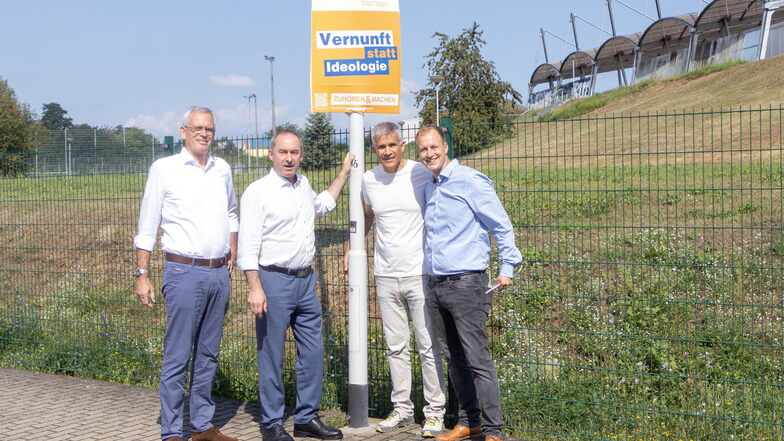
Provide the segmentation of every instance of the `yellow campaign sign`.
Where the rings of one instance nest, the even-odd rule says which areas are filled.
[[[311,111],[319,112],[399,113],[400,101],[401,44],[398,0],[312,0],[311,55]]]

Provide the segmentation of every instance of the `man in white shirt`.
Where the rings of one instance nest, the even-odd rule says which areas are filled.
[[[399,124],[384,122],[373,127],[371,134],[374,149],[380,164],[364,174],[362,184],[362,195],[366,235],[376,219],[374,262],[374,271],[378,304],[381,314],[393,389],[391,395],[393,409],[389,416],[374,427],[379,432],[388,432],[413,423],[414,407],[410,398],[411,378],[409,319],[412,324],[420,356],[424,394],[427,404],[423,410],[425,418],[421,432],[423,437],[433,437],[443,432],[443,419],[445,408],[445,399],[439,352],[435,349],[430,320],[425,308],[426,282],[423,278],[423,221],[424,185],[432,179],[432,173],[421,164],[404,158],[405,145]],[[344,261],[344,271],[347,271],[348,246]]]
[[[272,169],[269,174],[248,186],[241,199],[241,227],[239,237],[238,265],[244,272],[249,288],[248,304],[256,319],[262,436],[264,441],[293,441],[283,427],[285,393],[282,376],[286,330],[291,326],[297,347],[296,371],[297,399],[294,414],[294,436],[324,439],[342,439],[342,431],[321,423],[318,413],[320,403],[324,361],[321,319],[321,305],[315,291],[317,277],[311,265],[315,253],[314,220],[335,208],[337,199],[348,178],[354,155],[347,154],[340,172],[326,190],[317,195],[312,189],[307,178],[297,173],[304,155],[300,137],[294,132],[280,131],[273,138],[269,156],[272,162]]]
[[[184,115],[180,133],[185,145],[179,154],[156,160],[150,168],[142,202],[137,235],[134,240],[136,248],[135,292],[142,305],[152,308],[155,303],[154,289],[148,273],[151,253],[155,246],[159,225],[163,232],[160,245],[165,255],[162,291],[166,305],[167,321],[160,386],[161,414],[161,439],[169,441],[182,441],[183,409],[189,362],[191,367],[190,402],[190,420],[194,431],[191,439],[195,441],[237,441],[219,432],[212,422],[215,410],[211,395],[212,383],[216,370],[224,317],[230,297],[230,274],[237,251],[238,221],[236,211],[237,201],[233,187],[231,169],[225,161],[211,156],[209,150],[216,132],[212,110],[202,107],[193,107]]]

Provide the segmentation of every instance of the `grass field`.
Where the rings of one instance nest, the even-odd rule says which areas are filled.
[[[594,116],[568,121],[516,124],[511,137],[484,152],[460,160],[489,174],[516,228],[516,241],[526,261],[512,288],[496,296],[490,323],[491,350],[497,361],[505,419],[512,434],[527,440],[585,439],[598,440],[781,440],[784,435],[784,307],[783,291],[784,237],[782,233],[784,173],[781,152],[781,108],[760,110],[630,116]],[[0,237],[6,262],[0,272],[0,364],[155,386],[159,367],[164,308],[142,309],[131,292],[134,257],[131,245],[145,177],[142,173],[61,177],[4,179],[0,188]],[[347,305],[340,260],[347,219],[347,198],[341,198],[337,209],[318,224],[316,268],[319,272],[327,351],[324,396],[325,407],[345,409],[347,388]],[[253,400],[257,392],[253,322],[245,304],[245,286],[236,272],[216,387],[220,394]],[[370,413],[380,417],[389,410],[389,378],[379,320],[371,287],[369,338]],[[335,173],[331,170],[308,174],[315,188],[323,188]],[[262,171],[234,175],[238,195]],[[287,381],[293,382],[293,346],[286,363]],[[421,386],[417,378],[414,394],[421,408]],[[154,259],[152,274],[160,274],[160,259]]]

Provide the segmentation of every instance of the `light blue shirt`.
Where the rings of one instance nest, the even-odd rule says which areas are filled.
[[[514,267],[522,262],[521,253],[515,245],[513,228],[510,220],[494,190],[492,180],[474,169],[459,164],[454,158],[443,169],[437,178],[425,186],[425,268],[429,275],[447,275],[469,271],[484,270],[488,267],[490,248],[488,229],[492,232],[498,248],[501,276],[512,277]]]

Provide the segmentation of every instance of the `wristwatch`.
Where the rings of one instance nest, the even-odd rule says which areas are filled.
[[[149,270],[140,268],[136,268],[133,273],[134,276],[136,277],[140,276],[144,274],[148,274],[149,272]]]

